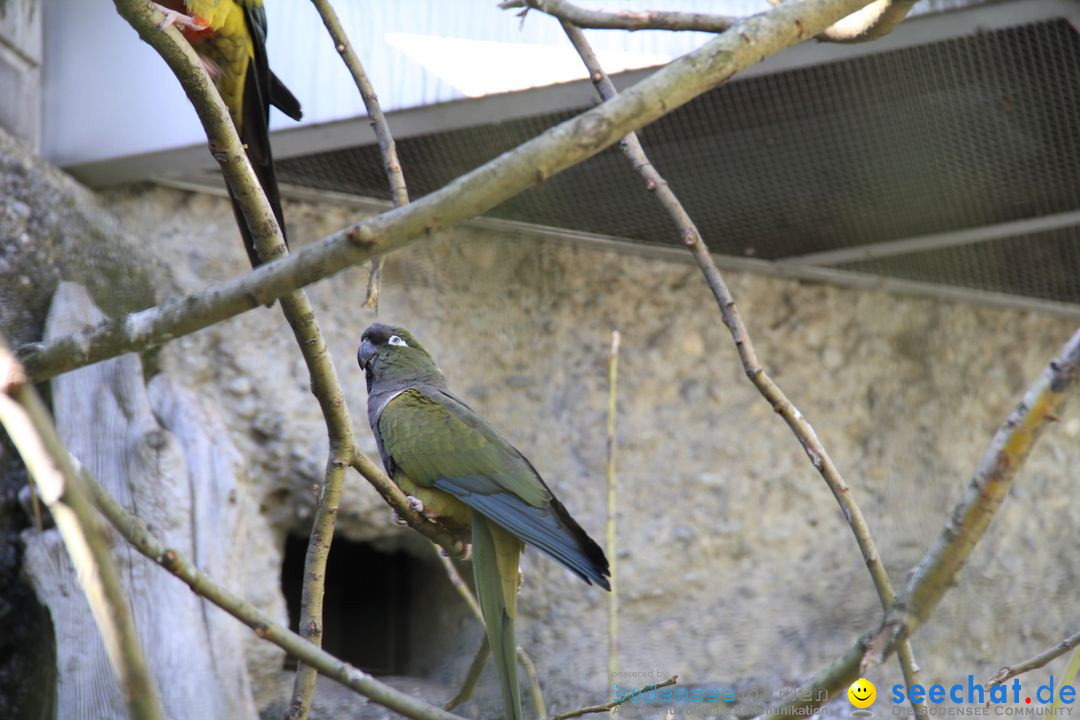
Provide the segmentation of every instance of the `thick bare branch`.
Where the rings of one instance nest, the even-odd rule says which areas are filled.
[[[581,7],[565,0],[505,0],[499,4],[502,9],[522,8],[524,12],[535,9],[581,28],[596,29],[690,31],[714,33],[724,32],[740,19],[736,17],[715,14],[672,11],[627,10],[609,11]],[[889,33],[906,17],[916,0],[876,0],[871,4],[833,24],[816,37],[820,42],[857,43],[875,40]],[[777,5],[780,0],[769,0]]]
[[[614,29],[632,31],[646,29],[654,29],[678,31],[696,31],[720,33],[729,29],[739,19],[730,16],[678,11],[623,10],[608,11],[584,8],[564,0],[506,0],[499,5],[504,9],[535,9],[582,28],[599,29]]]
[[[1022,662],[1011,666],[1004,666],[992,677],[985,683],[988,688],[1005,682],[1026,672],[1043,667],[1051,661],[1080,645],[1080,631],[1069,636],[1053,647],[1049,648]]]
[[[211,287],[199,293],[120,318],[49,343],[28,346],[21,354],[28,372],[38,380],[126,352],[141,351],[254,308],[339,271],[481,214],[528,188],[606,149],[627,133],[658,119],[759,61],[822,31],[825,27],[865,5],[867,0],[808,0],[786,4],[762,14],[742,20],[729,31],[661,69],[611,100],[568,120],[466,174],[437,191],[407,205],[364,220],[284,258],[269,262],[238,278]],[[129,5],[144,7],[138,0],[117,0]]]
[[[823,42],[844,43],[857,43],[871,41],[887,35],[908,15],[916,0],[876,0],[876,1],[827,28],[817,39]]]
[[[205,598],[254,630],[259,637],[274,644],[325,675],[367,697],[374,702],[415,720],[461,720],[459,717],[416,699],[381,682],[370,675],[344,662],[273,621],[250,604],[234,595],[207,576],[180,552],[167,546],[149,530],[143,521],[129,512],[84,470],[82,480],[96,506],[132,547],[183,581],[197,594]]]
[[[1035,443],[1049,421],[1055,420],[1064,407],[1067,393],[1072,389],[1080,372],[1080,333],[1078,329],[1028,389],[1023,398],[994,437],[971,480],[965,494],[954,509],[938,540],[914,570],[906,592],[897,600],[899,611],[885,621],[880,629],[863,636],[844,656],[802,687],[813,692],[803,694],[814,697],[822,690],[829,697],[856,679],[868,661],[881,662],[894,650],[900,638],[912,635],[926,619],[948,589],[1003,501]],[[816,707],[821,701],[794,700],[770,711],[769,717],[778,720],[798,713],[797,709]]]
[[[1080,365],[1080,331],[1076,332],[1028,390],[1021,401],[998,431],[970,481],[963,497],[951,514],[941,534],[928,554],[915,568],[902,601],[908,613],[920,623],[925,620],[951,585],[1007,495],[1017,474],[1048,423],[1057,419],[1066,401],[1066,392],[1073,387]]]
[[[104,529],[88,498],[69,454],[57,435],[47,409],[4,341],[0,338],[0,420],[24,462],[61,535],[96,623],[122,695],[134,720],[163,720],[164,716],[155,686],[146,663],[127,599],[109,551]]]
[[[401,207],[409,202],[407,189],[395,143],[376,93],[337,16],[328,0],[312,0],[335,44],[361,95],[376,135],[389,185],[394,206]],[[375,256],[371,261],[368,289],[365,303],[377,312],[381,269],[381,257]]]

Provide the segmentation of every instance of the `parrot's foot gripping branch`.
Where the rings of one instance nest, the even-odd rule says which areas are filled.
[[[406,497],[409,507],[416,512],[420,513],[424,513],[425,507],[423,501],[419,498],[411,495]]]
[[[172,9],[156,3],[153,4],[166,15],[166,19],[159,25],[159,30],[163,30],[174,24],[180,27],[201,31],[209,28],[209,23],[197,16],[189,16]]]

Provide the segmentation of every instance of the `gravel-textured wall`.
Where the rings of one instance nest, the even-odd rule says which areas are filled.
[[[395,253],[387,262],[379,319],[406,325],[430,348],[458,393],[518,444],[593,537],[603,540],[606,356],[612,327],[622,331],[618,435],[619,497],[620,668],[624,671],[680,675],[681,681],[781,691],[830,661],[878,618],[879,606],[851,535],[832,497],[784,425],[748,384],[697,269],[689,265],[547,241],[461,229]],[[934,538],[994,431],[1028,382],[1074,328],[1068,319],[730,273],[729,279],[765,364],[813,424],[854,489],[897,587]],[[1080,466],[1080,414],[1074,406],[1040,444],[987,538],[914,646],[928,683],[982,679],[998,667],[1054,643],[1076,624],[1080,581],[1075,546],[1080,519],[1073,468]],[[277,534],[251,551],[275,555],[286,532],[304,532],[327,444],[301,359],[277,308],[259,310],[168,345],[161,365],[220,402]],[[519,637],[539,667],[550,706],[560,709],[607,695],[606,597],[533,552],[526,557]],[[137,187],[109,194],[108,203],[143,246],[172,270],[163,292],[189,291],[243,271],[246,262],[226,203],[218,197]],[[354,355],[361,330],[375,318],[362,307],[367,272],[357,267],[310,288],[364,448],[375,451],[366,423],[364,383]],[[413,666],[450,686],[463,674],[481,631],[456,605],[443,611],[441,632],[418,612],[428,631]],[[349,479],[339,524],[345,537],[408,546],[426,560],[428,550],[393,525],[375,493],[354,473]],[[354,211],[328,204],[291,203],[286,207],[291,241],[298,247],[343,225]],[[882,695],[900,676],[892,663],[870,675]]]

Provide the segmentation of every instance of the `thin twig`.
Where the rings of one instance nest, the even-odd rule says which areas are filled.
[[[1080,333],[1079,329],[1065,344],[1049,365],[1032,384],[992,440],[962,498],[955,507],[938,540],[914,570],[907,591],[897,600],[896,611],[876,631],[866,634],[843,656],[804,685],[802,696],[816,697],[820,694],[831,697],[858,678],[869,657],[872,662],[882,662],[894,649],[900,636],[911,636],[930,615],[942,597],[955,582],[955,578],[1001,505],[1018,473],[1047,424],[1059,417],[1066,403],[1066,393],[1072,389],[1080,372]],[[770,710],[769,718],[779,720],[807,712],[821,701],[797,699]],[[874,643],[881,637],[880,647]]]
[[[543,696],[538,674],[535,665],[529,656],[520,645],[516,649],[516,657],[519,664],[525,672],[537,719],[547,717],[546,705]]]
[[[301,609],[298,628],[302,636],[316,646],[320,646],[324,628],[322,620],[326,568],[339,506],[345,471],[351,460],[351,456],[343,458],[333,451],[328,461],[323,484],[317,499],[316,511],[305,555],[305,562],[301,598]],[[304,720],[308,715],[317,677],[316,668],[305,663],[298,662],[293,691],[286,713],[287,720]],[[286,308],[286,300],[282,299],[282,308]],[[347,442],[352,442],[351,432]],[[334,384],[338,383],[334,374]]]
[[[432,546],[445,570],[449,580],[481,625],[485,625],[482,611],[472,591],[450,558],[437,546]],[[458,694],[443,706],[448,710],[452,709],[467,701],[471,697],[480,671],[490,651],[490,646],[485,635],[485,639],[475,655],[462,687]],[[518,663],[525,672],[528,680],[537,718],[546,718],[546,706],[543,698],[542,691],[534,663],[522,647],[518,646],[515,651]]]
[[[930,716],[925,700],[916,700],[915,694],[911,693],[911,688],[921,684],[919,676],[920,671],[914,657],[914,653],[909,638],[903,637],[897,644],[896,652],[899,666],[900,665],[905,684],[908,690],[908,695],[914,716],[918,720],[928,720]]]
[[[1056,645],[1043,651],[1020,663],[1009,666],[1004,666],[992,677],[985,682],[987,688],[1003,683],[1026,672],[1043,667],[1051,661],[1070,650],[1080,646],[1080,631],[1066,638]]]
[[[807,0],[783,5],[740,22],[729,31],[671,63],[621,93],[619,97],[571,118],[406,206],[358,222],[303,249],[203,291],[44,343],[30,344],[19,350],[25,366],[36,381],[127,352],[140,352],[260,306],[308,284],[476,216],[548,178],[603,151],[626,134],[660,118],[754,64],[825,29],[831,23],[865,5],[867,0]],[[116,0],[145,10],[140,0]],[[172,35],[171,27],[160,35]]]
[[[442,565],[451,584],[469,608],[473,615],[483,624],[483,616],[482,611],[473,593],[453,562],[450,557],[446,556],[438,546],[432,546]]]
[[[719,306],[724,323],[731,333],[745,373],[764,398],[785,420],[840,505],[851,528],[877,591],[883,610],[888,611],[895,601],[896,597],[865,520],[848,486],[810,424],[766,372],[757,358],[752,342],[739,313],[733,297],[692,219],[668,184],[651,163],[635,133],[629,133],[619,145],[631,165],[644,181],[647,190],[653,192],[672,220],[680,237],[694,255]],[[618,94],[581,30],[563,20],[562,27],[581,58],[598,92],[604,100],[611,100]]]
[[[365,696],[374,702],[415,720],[461,720],[460,718],[399,691],[335,657],[274,621],[250,604],[227,590],[206,575],[178,550],[169,547],[150,531],[145,522],[125,509],[115,498],[84,470],[81,477],[95,505],[133,548],[183,581],[198,595],[205,598],[254,630],[257,636],[276,645],[327,677],[331,678]]]
[[[127,598],[110,555],[104,529],[90,502],[69,454],[57,435],[46,407],[4,341],[0,337],[0,421],[18,451],[62,538],[95,621],[121,693],[134,720],[163,720],[164,716],[153,680],[147,666]]]
[[[449,711],[455,709],[466,702],[471,698],[490,653],[490,644],[485,631],[482,635],[481,643],[474,656],[461,687],[458,693],[444,704],[444,709]]]
[[[607,450],[607,483],[608,495],[606,533],[606,549],[610,567],[609,620],[609,677],[617,677],[618,669],[618,629],[617,625],[618,607],[617,575],[616,568],[617,563],[616,506],[617,493],[616,486],[616,428],[618,361],[620,341],[620,334],[616,329],[612,334],[612,340],[608,364],[609,391],[606,446]]]
[[[335,44],[361,95],[376,135],[394,206],[401,207],[409,202],[407,189],[395,143],[375,91],[338,18],[328,0],[312,0]],[[371,267],[365,304],[377,313],[380,286],[381,258],[375,255],[371,260]]]
[[[620,147],[634,169],[644,180],[646,189],[653,192],[672,220],[682,241],[691,251],[705,276],[706,281],[719,306],[723,321],[732,335],[744,372],[763,397],[787,423],[815,467],[825,480],[847,518],[871,575],[883,607],[889,609],[896,597],[882,564],[865,520],[846,483],[809,423],[766,372],[758,359],[733,297],[692,219],[665,180],[651,163],[635,133],[628,133],[620,143]],[[603,70],[582,31],[570,24],[563,22],[563,29],[581,57],[600,96],[607,101],[619,95]]]
[[[631,692],[621,699],[614,700],[605,704],[585,707],[566,713],[555,716],[554,720],[567,720],[589,714],[609,711],[622,704],[635,698],[658,689],[676,684],[679,676],[672,676],[666,680]]]
[[[503,9],[535,9],[582,28],[599,29],[612,29],[632,31],[646,29],[655,29],[677,31],[699,31],[719,34],[729,29],[739,19],[731,16],[677,11],[626,10],[608,11],[584,8],[563,0],[506,0],[498,6]]]

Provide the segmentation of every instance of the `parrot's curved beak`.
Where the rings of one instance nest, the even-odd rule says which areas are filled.
[[[359,347],[357,357],[359,365],[362,370],[367,370],[369,363],[376,353],[377,347],[368,339],[364,339]]]

